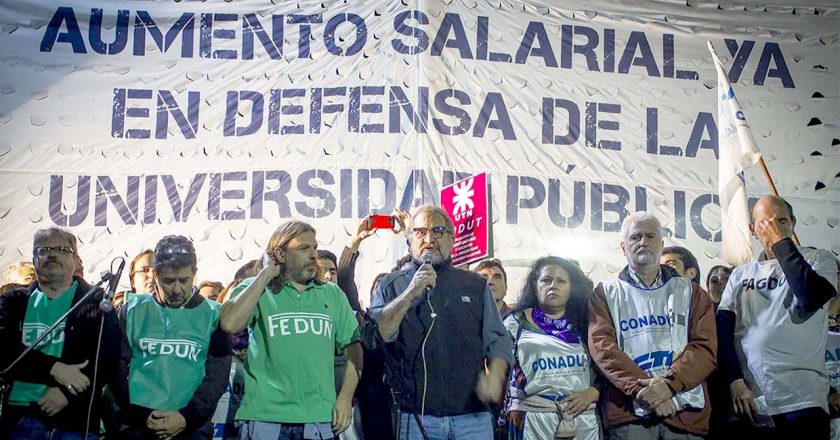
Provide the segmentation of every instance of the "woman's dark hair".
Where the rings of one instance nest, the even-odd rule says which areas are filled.
[[[520,298],[513,311],[517,312],[538,306],[537,283],[540,273],[545,266],[558,266],[564,269],[569,275],[570,289],[570,295],[565,308],[565,315],[583,342],[586,342],[588,322],[588,302],[594,287],[593,283],[581,270],[577,263],[563,258],[552,256],[547,256],[538,259],[533,263],[526,277]]]
[[[709,271],[706,278],[706,288],[708,289],[710,278],[720,270],[722,269],[727,270],[731,273],[732,269],[730,266],[722,265],[714,265]]]
[[[178,269],[186,267],[196,268],[197,259],[195,249],[191,241],[186,237],[179,235],[169,235],[162,238],[156,245],[152,258],[154,267],[156,272],[161,272],[163,267],[170,267],[174,269]]]

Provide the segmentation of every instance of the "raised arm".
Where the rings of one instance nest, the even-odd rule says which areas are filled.
[[[393,342],[396,338],[401,323],[411,304],[423,295],[427,286],[434,287],[436,280],[436,272],[430,264],[423,264],[414,274],[407,287],[394,299],[386,303],[385,288],[381,283],[377,291],[371,309],[374,317],[378,323],[380,333],[386,342]]]
[[[264,267],[250,284],[240,293],[223,304],[220,317],[220,328],[225,332],[229,334],[234,334],[241,331],[246,327],[261,296],[269,282],[274,278],[280,274],[282,266],[275,262]]]
[[[336,284],[345,294],[351,307],[354,311],[361,312],[361,307],[359,301],[358,289],[355,282],[355,273],[356,261],[359,255],[358,250],[348,246],[343,249],[338,262],[336,280]]]
[[[798,301],[799,307],[804,313],[811,313],[818,310],[835,296],[837,292],[831,280],[836,279],[837,268],[835,259],[826,252],[815,261],[813,266],[809,264],[790,238],[786,238],[773,245],[772,249],[785,275],[787,282]]]

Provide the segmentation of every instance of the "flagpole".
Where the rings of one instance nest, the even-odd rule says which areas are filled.
[[[775,196],[779,196],[778,191],[766,166],[763,157],[759,159],[759,164],[765,176],[769,186],[771,190]]]
[[[762,156],[759,160],[759,164],[765,176],[769,186],[772,192],[775,196],[780,197],[777,189],[774,183],[767,167]],[[795,231],[792,234],[792,239],[796,245],[801,245]]]

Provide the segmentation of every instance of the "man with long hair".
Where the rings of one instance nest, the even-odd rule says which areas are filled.
[[[334,284],[321,282],[317,276],[317,244],[314,227],[302,222],[290,221],[277,228],[268,243],[262,268],[257,276],[243,280],[235,289],[221,310],[221,327],[231,335],[247,327],[251,334],[245,369],[245,395],[237,412],[241,439],[275,439],[332,438],[347,429],[350,423],[352,398],[362,367],[362,349],[353,339],[358,323],[344,293]],[[350,364],[346,370],[342,388],[336,397],[333,367],[335,347],[346,349]]]

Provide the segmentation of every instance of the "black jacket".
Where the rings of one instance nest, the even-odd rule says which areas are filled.
[[[402,409],[419,411],[425,402],[425,414],[441,417],[485,411],[489,408],[476,397],[475,390],[479,374],[484,368],[484,358],[500,358],[512,365],[512,340],[505,330],[484,277],[475,273],[455,268],[448,261],[435,266],[437,277],[435,288],[426,296],[413,302],[405,313],[394,342],[385,345],[400,361],[400,371],[389,372],[390,386],[399,385]],[[371,309],[374,319],[378,319],[384,306],[400,295],[407,287],[420,264],[416,260],[413,267],[387,275],[380,282]],[[432,327],[432,307],[435,314],[434,323]],[[424,383],[427,393],[423,402]],[[424,375],[424,359],[428,374]],[[425,360],[422,354],[425,339]]]
[[[69,405],[53,417],[49,417],[33,404],[28,414],[44,422],[48,427],[66,431],[99,433],[102,387],[114,380],[119,354],[119,346],[117,318],[115,312],[102,312],[98,307],[104,292],[100,289],[67,319],[62,353],[59,358],[36,351],[31,352],[8,374],[7,381],[16,380],[59,387],[69,401]],[[22,326],[30,297],[39,284],[35,282],[28,286],[10,291],[0,296],[0,340],[4,346],[0,353],[0,369],[5,369],[26,347],[22,341]],[[49,372],[57,361],[66,364],[78,364],[88,360],[88,365],[81,370],[92,382],[86,391],[73,396],[60,386]],[[74,277],[78,285],[71,304],[76,305],[92,286],[80,278]],[[2,421],[4,431],[15,421],[15,417],[21,414],[20,408],[11,408],[7,404]],[[87,411],[93,391],[95,397],[89,416]],[[102,335],[98,359],[97,352],[100,330]],[[98,372],[94,379],[94,369]]]

